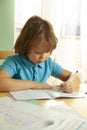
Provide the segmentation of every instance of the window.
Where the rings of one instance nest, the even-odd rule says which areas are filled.
[[[64,2],[64,16],[63,20],[64,20],[62,28],[63,32],[62,30],[62,35],[65,36],[80,36],[80,23],[81,17],[80,19],[81,15],[80,11],[81,9],[81,0],[76,0],[70,1],[72,0],[67,0],[65,1]]]
[[[14,39],[16,40],[21,30],[21,29],[25,23],[29,18],[30,17],[33,15],[37,15],[41,16],[42,4],[42,0],[15,0],[15,31],[14,29],[15,33],[15,37],[14,35],[15,38]]]

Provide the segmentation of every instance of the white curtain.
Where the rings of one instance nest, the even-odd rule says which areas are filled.
[[[85,0],[81,0],[81,37],[82,51],[82,78],[83,82],[87,83],[87,1]]]
[[[53,25],[54,29],[56,34],[59,39],[59,42],[58,47],[55,53],[54,54],[53,58],[63,65],[63,66],[72,71],[79,70],[81,73],[82,83],[87,82],[87,59],[86,61],[87,53],[87,12],[87,0],[50,0],[43,0],[43,4],[42,17],[46,18],[46,19],[50,20]]]

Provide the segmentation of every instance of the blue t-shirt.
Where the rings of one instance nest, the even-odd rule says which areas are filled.
[[[60,75],[63,70],[63,68],[58,64],[51,60],[53,59],[49,58],[45,61],[39,64],[34,64],[34,63],[19,55],[15,55],[11,56],[7,57],[7,58],[0,67],[0,69],[6,70],[10,75],[10,77],[17,79],[30,80],[39,82],[43,82],[45,83],[48,79],[51,76],[58,77]]]

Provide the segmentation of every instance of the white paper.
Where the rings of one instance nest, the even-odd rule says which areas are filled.
[[[45,92],[47,92],[51,97],[56,98],[64,97],[69,98],[78,98],[85,97],[87,96],[83,93],[79,92],[67,93],[61,92],[57,92],[50,90],[45,90]]]
[[[53,110],[59,113],[60,113],[60,114],[65,116],[65,119],[60,122],[60,125],[58,122],[54,122],[56,123],[54,124],[50,126],[49,125],[49,129],[44,129],[47,130],[53,130],[51,129],[58,130],[86,130],[87,128],[87,119],[82,117],[79,113],[70,107],[68,106],[64,103],[60,103],[56,105],[53,105],[49,106],[49,110]]]
[[[76,116],[72,114],[70,116],[66,117],[66,119],[59,125],[58,126],[56,121],[55,126],[55,130],[86,130],[87,128],[87,121],[83,120],[84,119],[79,118]]]
[[[6,98],[0,98],[0,130],[86,130],[87,128],[87,120],[84,119],[77,114],[73,113],[74,112],[70,109],[69,113],[67,115],[66,111],[63,113],[62,114],[60,110],[57,110],[58,106],[54,106],[55,109],[47,109],[43,107],[35,105],[21,101],[12,101]],[[67,111],[67,107],[63,104],[63,108],[61,109],[66,109]],[[69,106],[68,109],[69,111]]]
[[[17,100],[23,100],[36,99],[51,99],[51,95],[50,97],[44,90],[24,90],[22,91],[18,91],[10,92],[11,95]]]
[[[7,98],[6,101],[3,101],[1,98],[0,100],[0,130],[37,130],[48,127],[49,126],[53,124],[54,124],[56,118],[57,119],[62,120],[61,115],[57,113],[52,111],[53,110],[48,110],[43,107],[35,105],[21,101],[17,101],[5,103],[7,102]]]
[[[53,89],[49,90],[28,90],[18,91],[10,92],[11,95],[17,100],[22,100],[37,99],[47,99],[58,98],[62,97],[65,98],[63,97],[72,98],[81,98],[86,97],[86,94],[84,93],[79,92],[67,93],[62,92],[59,88],[60,87],[54,87]]]

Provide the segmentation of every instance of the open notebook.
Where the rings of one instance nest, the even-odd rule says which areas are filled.
[[[52,88],[54,89],[48,90],[43,89],[45,90],[34,90],[30,89],[28,90],[18,91],[8,92],[15,98],[13,99],[20,100],[25,100],[40,99],[48,99],[63,98],[65,97],[70,98],[81,98],[86,97],[86,94],[85,93],[77,92],[69,93],[65,93],[61,91],[59,86],[55,86],[57,87]]]

